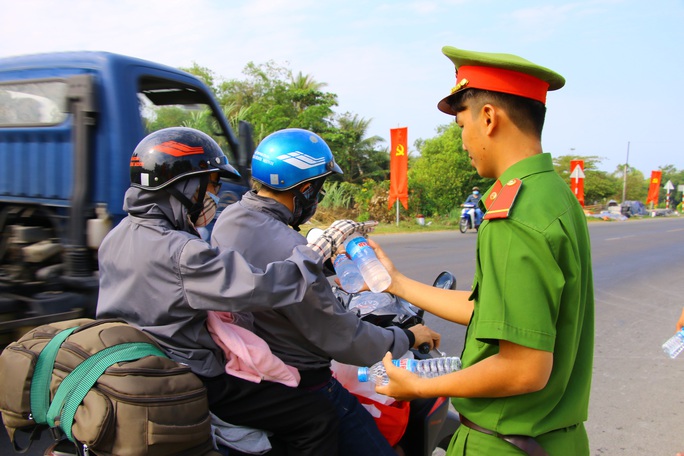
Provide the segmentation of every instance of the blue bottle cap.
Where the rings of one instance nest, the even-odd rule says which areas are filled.
[[[367,367],[359,367],[357,373],[357,377],[360,382],[368,382],[369,380],[369,368]]]

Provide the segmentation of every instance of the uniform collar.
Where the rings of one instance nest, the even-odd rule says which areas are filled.
[[[499,187],[513,179],[523,179],[531,175],[539,173],[553,171],[553,162],[550,153],[541,153],[526,158],[514,164],[504,171],[504,172],[497,180],[494,185],[493,184],[481,198],[482,202],[487,200],[494,187]]]

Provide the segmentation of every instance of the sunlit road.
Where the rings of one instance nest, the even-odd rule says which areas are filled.
[[[587,425],[593,455],[649,456],[654,455],[673,455],[678,451],[684,451],[684,436],[681,430],[684,416],[684,359],[669,360],[662,352],[660,346],[672,334],[684,300],[684,217],[657,218],[653,219],[590,223],[596,303],[596,347],[590,415]],[[382,235],[373,236],[391,257],[398,268],[411,277],[430,284],[440,271],[449,270],[458,276],[458,289],[469,290],[474,271],[475,232],[461,233],[454,231],[424,234]],[[465,328],[428,316],[428,324],[443,335],[442,351],[459,356],[462,349]],[[4,430],[0,439],[0,456],[13,454]],[[28,454],[43,454],[37,451]]]
[[[662,343],[674,333],[676,322],[684,304],[684,217],[658,217],[653,219],[590,223],[596,305],[596,338],[594,371],[588,428],[592,455],[613,455],[632,456],[673,455],[678,451],[684,451],[684,434],[681,429],[684,418],[684,359],[667,359],[661,349]],[[475,233],[444,232],[424,235],[380,235],[375,237],[403,273],[429,284],[441,270],[450,270],[458,276],[458,289],[469,290],[474,272]],[[462,350],[464,331],[462,327],[433,318],[427,319],[430,326],[442,333],[443,351],[458,355]]]

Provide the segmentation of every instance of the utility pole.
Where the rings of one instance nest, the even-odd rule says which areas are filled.
[[[623,188],[622,199],[622,203],[624,203],[626,199],[627,174],[629,155],[630,143],[628,140],[627,147],[627,153],[626,160],[623,171]]]

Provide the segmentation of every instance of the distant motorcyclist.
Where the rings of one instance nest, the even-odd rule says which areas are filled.
[[[477,186],[472,188],[472,192],[467,198],[462,206],[462,207],[468,204],[474,204],[475,226],[476,227],[480,225],[483,217],[483,213],[479,206],[479,204],[481,197],[479,189]]]

